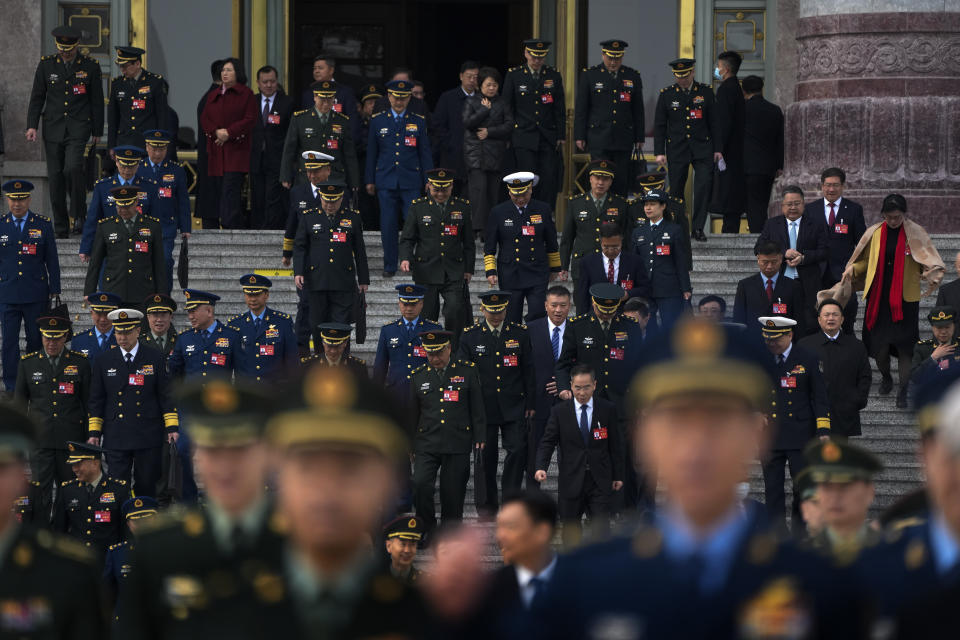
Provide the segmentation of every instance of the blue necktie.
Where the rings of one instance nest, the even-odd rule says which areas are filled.
[[[552,349],[555,362],[559,359],[560,351],[560,333],[559,335],[560,327],[554,327],[552,337],[551,339]]]
[[[579,425],[585,445],[589,445],[590,431],[590,427],[587,415],[587,405],[582,405]]]
[[[16,221],[18,228],[18,233],[22,238],[24,220],[25,219],[21,218],[20,219]]]
[[[100,349],[103,349],[108,338],[109,337],[105,334],[101,334],[99,337],[99,343]]]
[[[532,577],[528,584],[533,590],[533,594],[530,601],[530,607],[537,603],[542,593],[545,586],[545,582],[543,579],[536,577]]]
[[[790,249],[796,250],[797,246],[797,221],[792,221],[788,223],[789,229],[789,239]],[[784,275],[793,279],[797,278],[797,271],[795,267],[787,266],[784,272]]]
[[[406,337],[407,341],[412,341],[413,335],[413,323],[409,321],[405,323]]]
[[[262,318],[258,317],[254,319],[254,323],[255,333],[259,333],[261,325],[261,319]]]

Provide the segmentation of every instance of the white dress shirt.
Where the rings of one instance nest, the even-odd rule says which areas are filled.
[[[555,554],[550,563],[542,570],[536,574],[524,567],[517,565],[515,568],[520,594],[526,608],[529,608],[535,595],[535,589],[530,583],[533,578],[539,578],[546,585],[551,578],[557,563],[557,557]]]
[[[588,425],[592,425],[592,416],[594,405],[592,396],[591,399],[584,405],[575,399],[574,400],[576,423],[579,429],[580,422],[580,418],[583,406],[588,407],[586,412]]]
[[[127,353],[132,354],[134,360],[139,350],[139,341],[134,346],[129,352],[124,350],[121,348],[122,359],[126,362],[127,360]]]
[[[564,332],[567,323],[566,319],[562,324],[558,325],[553,324],[552,320],[548,317],[547,329],[548,331],[548,341],[552,342],[554,328],[559,327],[559,338],[562,349]]]
[[[272,110],[272,107],[276,99],[277,94],[276,93],[270,97],[262,96],[261,97],[260,113],[262,114],[264,109],[267,105],[270,105],[268,110]]]
[[[829,201],[825,198],[823,198],[824,218],[827,225],[829,225],[830,211]],[[840,205],[843,197],[838,197],[834,203],[834,213],[835,219],[839,215]],[[828,229],[831,231],[833,229]]]
[[[614,283],[617,283],[619,278],[619,263],[620,255],[613,259],[614,271]],[[603,274],[605,278],[609,272],[610,259],[605,255],[601,254],[603,263]]]

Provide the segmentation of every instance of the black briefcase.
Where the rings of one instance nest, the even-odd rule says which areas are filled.
[[[358,290],[354,301],[353,314],[355,326],[355,342],[362,345],[366,339],[367,328],[366,315],[366,306],[365,292]]]
[[[176,443],[172,442],[165,445],[162,455],[162,468],[161,477],[158,483],[156,497],[160,506],[164,507],[180,500],[182,496],[182,465]]]
[[[177,275],[178,281],[182,289],[188,288],[189,264],[189,259],[188,240],[185,238],[181,238],[181,246],[177,266]]]
[[[487,499],[486,476],[484,464],[484,450],[475,447],[473,460],[474,494],[475,504],[478,509],[487,507]]]

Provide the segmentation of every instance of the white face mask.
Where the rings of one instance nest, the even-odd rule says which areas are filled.
[[[723,80],[719,67],[715,67],[713,74],[715,79],[719,80]]]

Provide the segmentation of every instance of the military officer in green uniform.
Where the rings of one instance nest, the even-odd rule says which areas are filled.
[[[875,497],[874,477],[883,469],[883,465],[874,454],[845,440],[814,440],[804,450],[811,481],[818,487],[817,492],[824,518],[824,529],[810,541],[812,546],[834,557],[844,565],[848,565],[855,560],[863,548],[876,544],[882,537],[880,530],[871,526],[866,517]]]
[[[143,148],[145,142],[144,133],[149,130],[168,130],[170,125],[170,111],[167,100],[168,84],[162,77],[143,68],[142,63],[143,49],[130,46],[117,46],[115,62],[120,66],[121,75],[112,80],[107,116],[108,134],[108,148],[112,150],[119,145],[130,145]]]
[[[106,633],[99,596],[100,584],[93,554],[77,541],[54,534],[42,528],[25,526],[18,521],[18,515],[12,508],[2,508],[0,514],[0,599],[2,603],[4,626],[0,634],[5,638],[45,638],[69,640],[102,640]],[[34,442],[35,425],[24,412],[10,404],[0,404],[0,504],[11,505],[27,492],[28,484],[25,470]]]
[[[540,176],[540,182],[534,190],[534,197],[555,207],[560,184],[560,152],[566,136],[566,115],[564,86],[561,73],[556,69],[544,63],[552,42],[540,39],[528,39],[523,42],[525,63],[508,70],[504,78],[502,94],[514,116],[515,122],[511,143],[515,159],[515,166],[525,168]]]
[[[618,167],[608,160],[595,158],[589,165],[590,192],[568,197],[560,248],[562,276],[569,274],[574,284],[574,300],[580,300],[577,289],[580,278],[579,264],[583,257],[600,251],[600,226],[606,222],[614,222],[620,226],[625,238],[629,238],[629,206],[624,198],[610,191]]]
[[[321,323],[318,328],[322,344],[322,352],[317,354],[301,358],[301,364],[305,366],[336,367],[344,367],[360,377],[368,379],[369,375],[365,361],[346,353],[349,347],[351,328],[350,324],[332,323]]]
[[[452,196],[454,172],[448,169],[436,168],[426,172],[429,196],[413,199],[404,222],[399,242],[400,272],[413,272],[413,282],[426,287],[423,314],[427,320],[437,321],[440,313],[439,295],[443,296],[444,327],[458,337],[464,325],[465,308],[467,304],[465,283],[469,283],[474,272],[475,256],[475,243],[469,201]]]
[[[423,577],[423,572],[414,566],[419,544],[423,537],[424,529],[422,521],[418,517],[409,515],[401,515],[386,524],[383,529],[386,551],[389,557],[390,574],[411,586]]]
[[[692,237],[699,241],[707,241],[703,229],[707,216],[707,206],[712,193],[713,173],[713,164],[720,156],[719,137],[716,133],[714,106],[715,96],[712,86],[697,82],[693,79],[695,60],[687,58],[680,58],[669,63],[677,82],[661,90],[656,105],[654,128],[654,151],[658,164],[667,166],[670,180],[670,193],[683,197],[690,164],[694,169],[694,208]]]
[[[334,81],[321,81],[310,85],[314,95],[315,108],[298,111],[294,113],[283,147],[280,174],[281,183],[288,189],[295,184],[301,184],[307,181],[306,173],[298,160],[303,152],[309,150],[320,150],[334,157],[331,163],[331,179],[343,182],[353,191],[360,187],[360,178],[355,145],[352,135],[349,116],[337,112],[333,108],[338,86]]]
[[[32,455],[33,480],[38,482],[40,489],[39,503],[36,507],[48,514],[53,498],[53,487],[73,479],[74,475],[67,463],[67,441],[82,441],[86,439],[87,431],[88,399],[91,379],[91,366],[85,355],[65,348],[66,342],[70,339],[71,325],[69,319],[58,317],[45,317],[37,319],[43,347],[41,351],[24,355],[19,364],[14,397],[38,423],[37,448]]]
[[[621,64],[628,43],[615,39],[601,42],[602,62],[581,72],[577,86],[574,116],[574,134],[577,150],[590,152],[591,158],[605,158],[622,169],[614,178],[612,192],[625,196],[629,184],[625,170],[631,157],[631,153],[642,145],[645,139],[644,106],[641,77],[638,71]]]
[[[927,318],[930,324],[933,337],[930,339],[920,340],[914,348],[912,361],[911,380],[915,383],[936,371],[947,372],[952,368],[960,368],[960,342],[956,337],[956,310],[950,306],[936,306],[928,313]]]
[[[143,307],[145,311],[145,326],[141,332],[140,341],[157,349],[166,357],[172,352],[178,339],[178,332],[172,324],[172,317],[177,308],[176,302],[168,295],[160,293],[147,296],[143,303]]]
[[[28,108],[26,138],[30,143],[37,140],[40,121],[43,115],[43,135],[55,232],[58,238],[68,238],[70,226],[66,201],[68,187],[70,194],[70,210],[77,230],[85,215],[86,199],[84,152],[88,139],[96,146],[103,129],[104,119],[104,105],[100,63],[77,51],[81,34],[78,29],[68,26],[59,26],[52,31],[59,54],[43,57],[37,67]]]
[[[684,247],[684,252],[687,257],[686,263],[688,271],[692,271],[692,255],[690,225],[682,193],[676,195],[668,192],[665,186],[666,180],[666,173],[662,171],[657,171],[637,175],[635,187],[627,198],[629,209],[630,230],[625,237],[632,237],[632,231],[647,222],[643,199],[647,191],[654,190],[660,190],[668,194],[667,203],[664,219],[680,225],[684,237],[679,239],[680,244]]]
[[[113,187],[110,192],[116,203],[117,215],[101,220],[98,224],[84,286],[84,295],[88,296],[97,291],[102,267],[103,291],[115,294],[124,301],[122,307],[138,308],[146,297],[154,292],[167,290],[167,270],[162,248],[162,229],[159,221],[155,218],[138,213],[137,207],[139,188],[132,186]]]
[[[411,430],[414,460],[413,484],[416,513],[423,521],[428,535],[435,528],[434,489],[439,471],[441,514],[443,522],[462,520],[467,483],[470,475],[471,457],[474,448],[484,449],[486,439],[486,421],[482,389],[476,366],[470,361],[452,358],[451,333],[447,331],[432,331],[419,334],[429,362],[415,370],[411,376]]]

